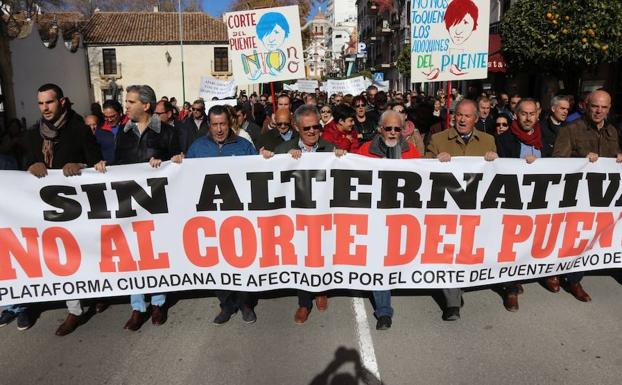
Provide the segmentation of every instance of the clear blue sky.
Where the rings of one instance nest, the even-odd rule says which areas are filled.
[[[216,17],[220,17],[223,11],[227,10],[233,1],[234,0],[202,0],[203,8],[207,13],[211,15]]]
[[[233,1],[234,0],[202,0],[203,8],[207,13],[211,15],[216,17],[220,17],[223,12],[227,10]],[[310,16],[312,17],[315,13],[317,9],[313,9]]]

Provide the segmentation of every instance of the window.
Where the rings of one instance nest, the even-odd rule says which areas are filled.
[[[112,49],[102,49],[103,63],[103,73],[106,75],[113,74],[113,75],[117,73],[116,51],[113,47]]]
[[[228,59],[228,47],[214,47],[214,72],[229,72]]]

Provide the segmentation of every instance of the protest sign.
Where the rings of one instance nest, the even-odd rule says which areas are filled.
[[[318,88],[318,84],[317,80],[298,80],[297,83],[297,90],[301,92],[314,93],[316,88]]]
[[[298,6],[289,6],[285,7],[268,8],[227,13],[223,15],[228,34],[230,52],[233,70],[233,76],[237,85],[263,83],[303,78],[305,77],[303,54]]]
[[[613,159],[600,158],[595,164],[583,159],[540,159],[528,166],[524,160],[504,159],[487,162],[481,157],[454,158],[446,164],[435,160],[399,160],[373,159],[351,154],[338,158],[331,154],[310,153],[297,160],[288,155],[278,155],[268,160],[255,156],[222,157],[217,159],[187,159],[181,164],[164,163],[160,169],[151,168],[147,163],[112,167],[104,174],[85,169],[80,177],[64,177],[61,170],[50,170],[48,177],[38,179],[25,172],[1,171],[0,215],[0,305],[43,301],[199,289],[220,289],[254,291],[293,288],[314,291],[337,289],[385,290],[395,288],[443,288],[480,286],[580,271],[622,267],[622,245],[620,165]]]
[[[236,91],[236,87],[233,80],[221,80],[209,77],[202,77],[199,92],[199,97],[205,100],[210,100],[214,97],[221,99],[227,98],[235,96]]]
[[[338,93],[357,95],[366,90],[367,86],[371,82],[360,76],[354,78],[342,80],[328,79],[325,85],[326,92],[330,95]]]
[[[488,64],[489,18],[490,0],[413,0],[411,12],[411,79],[412,83],[435,81],[447,81],[477,79],[487,78]]]

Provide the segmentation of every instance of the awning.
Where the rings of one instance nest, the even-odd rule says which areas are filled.
[[[501,51],[502,42],[500,34],[489,34],[489,44],[488,67],[488,72],[497,73],[505,73],[507,70],[507,65]]]

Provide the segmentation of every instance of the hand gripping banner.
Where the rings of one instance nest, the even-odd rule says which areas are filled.
[[[146,164],[111,167],[105,175],[86,169],[81,176],[68,178],[56,170],[40,180],[25,172],[0,171],[0,305],[31,302],[200,289],[228,289],[250,291],[296,288],[312,291],[336,289],[377,290],[399,288],[443,288],[479,286],[553,275],[622,266],[620,164],[609,158],[590,163],[583,159],[540,159],[530,166],[522,160],[499,159],[489,163],[480,158],[454,158],[448,164],[433,160],[394,160],[372,159],[350,154],[338,159],[332,154],[304,154],[300,161],[281,154],[268,160],[255,156],[184,160],[182,165],[166,163],[158,170]]]

